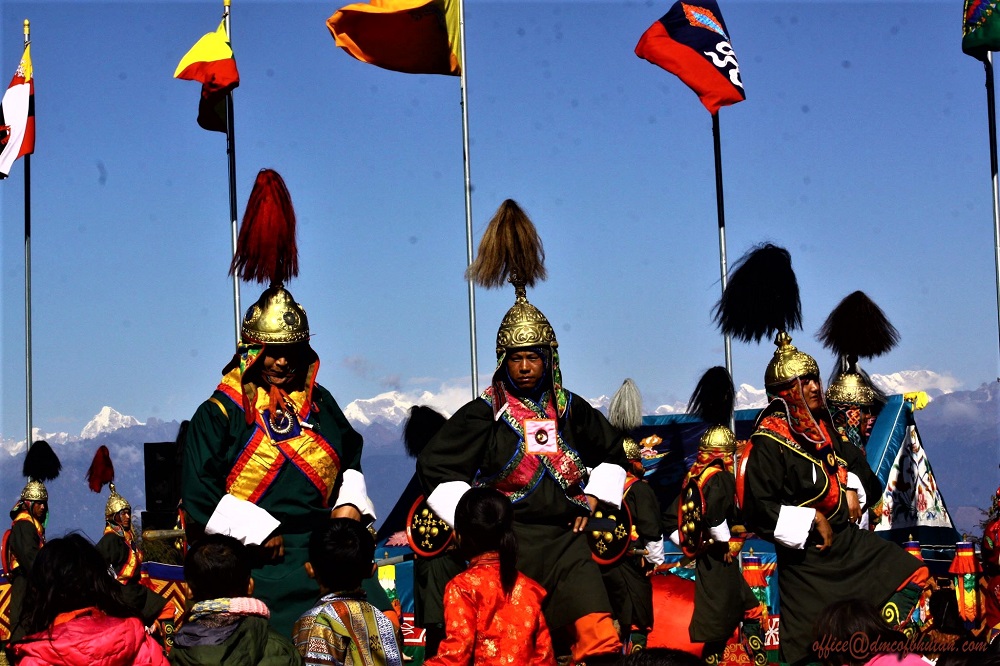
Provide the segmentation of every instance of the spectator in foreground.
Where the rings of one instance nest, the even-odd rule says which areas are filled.
[[[816,642],[813,647],[825,666],[927,666],[933,662],[915,653],[900,653],[908,638],[903,633],[887,625],[877,608],[869,602],[859,599],[848,599],[831,604],[822,611],[816,625]],[[865,636],[864,640],[857,639],[861,635]]]
[[[513,509],[507,497],[493,488],[481,487],[468,490],[457,503],[455,518],[456,533],[462,554],[470,560],[468,569],[454,577],[445,587],[444,614],[446,635],[440,644],[436,656],[426,661],[426,666],[438,666],[522,664],[554,666],[555,662],[551,638],[541,609],[545,593],[541,585],[516,570],[517,541],[513,531]]]
[[[229,535],[211,534],[196,542],[186,555],[183,571],[192,604],[185,623],[176,634],[173,648],[170,654],[170,663],[176,666],[299,666],[302,660],[290,639],[276,632],[269,624],[270,611],[264,602],[251,597],[254,585],[250,572],[250,560],[247,547]]]
[[[122,597],[121,586],[108,573],[107,566],[95,547],[80,534],[72,534],[47,542],[36,558],[28,582],[22,616],[27,636],[14,645],[15,662],[24,666],[89,666],[93,664],[104,666],[167,666],[168,662],[160,645],[146,633],[142,623]]]
[[[385,614],[367,601],[362,582],[373,576],[375,544],[373,536],[360,522],[347,518],[335,518],[313,532],[309,542],[309,560],[305,565],[306,573],[318,582],[321,596],[317,605],[298,619],[293,630],[295,644],[307,665],[401,666],[402,658],[392,624]]]

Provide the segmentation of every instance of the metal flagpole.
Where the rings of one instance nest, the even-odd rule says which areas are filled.
[[[474,259],[472,232],[471,185],[469,150],[468,102],[467,93],[465,35],[464,14],[464,0],[459,0],[459,31],[461,62],[460,77],[461,98],[463,129],[463,151],[466,225],[467,255],[467,267],[471,265]],[[478,383],[477,340],[476,332],[475,287],[471,277],[468,282],[471,375],[473,399],[479,396]]]
[[[726,251],[724,202],[722,173],[720,128],[718,112],[712,114],[715,172],[719,237],[720,267],[722,292],[724,293],[727,286],[728,274]],[[731,336],[724,334],[725,366],[731,377],[732,375]]]
[[[24,159],[24,241],[25,263],[25,344],[26,366],[26,450],[32,445],[33,435],[32,412],[32,353],[31,342],[32,338],[31,329],[31,253],[30,246],[31,226],[30,203],[30,164],[31,154],[25,154]],[[25,18],[23,31],[25,49],[30,44],[30,21]]]
[[[236,169],[233,96],[231,89],[226,95],[226,109],[227,127],[226,131],[227,143],[229,190],[229,202],[231,226],[231,242],[232,256],[235,257],[237,245],[238,231],[238,209],[236,183]],[[240,302],[240,287],[238,274],[234,271],[233,278],[233,287],[235,334],[236,345],[238,346],[241,338],[241,324],[242,314]],[[231,46],[231,19],[230,10],[231,0],[223,0],[224,8],[224,20],[227,39]]]
[[[1000,326],[1000,189],[998,189],[998,158],[994,79],[992,63],[992,52],[987,50],[987,56],[984,61],[987,95],[990,158],[992,186],[995,259],[997,287],[997,300],[998,326]]]

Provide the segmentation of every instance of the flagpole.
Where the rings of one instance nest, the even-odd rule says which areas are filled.
[[[721,285],[723,295],[727,287],[728,273],[726,250],[724,203],[721,152],[721,138],[718,112],[712,113],[716,191],[719,238]],[[725,367],[732,378],[731,338],[728,334],[724,334]]]
[[[228,184],[231,230],[231,245],[232,257],[235,257],[238,237],[238,209],[236,183],[236,170],[233,96],[231,89],[226,95],[226,115],[227,119],[226,128],[228,167]],[[241,337],[241,321],[242,315],[240,301],[240,287],[237,272],[233,272],[233,288],[235,335],[236,344],[238,347]],[[223,17],[227,39],[231,45],[231,17],[230,10],[231,0],[223,0],[224,10]]]
[[[998,326],[1000,326],[1000,187],[998,187],[998,161],[995,98],[995,90],[991,51],[987,51],[984,63],[987,97],[991,176],[992,182],[994,240],[997,294],[997,306]]]
[[[30,248],[31,226],[30,201],[30,165],[31,153],[24,155],[24,240],[25,262],[25,347],[26,369],[26,450],[31,446],[33,437],[32,410],[32,351],[31,342],[32,338],[31,327],[31,252]],[[25,49],[30,42],[30,21],[25,18],[23,26],[24,43]]]
[[[467,255],[467,267],[471,265],[474,259],[473,250],[471,198],[471,182],[469,154],[470,150],[468,115],[464,10],[464,0],[459,0],[459,35],[461,60],[460,75],[460,81],[463,130],[463,150]],[[476,328],[475,295],[474,282],[470,276],[468,283],[471,376],[473,400],[479,396],[478,383],[477,341]]]

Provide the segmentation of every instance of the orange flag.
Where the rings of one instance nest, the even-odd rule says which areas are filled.
[[[406,73],[425,74],[459,75],[462,67],[459,40],[459,0],[373,0],[367,3],[357,3],[343,7],[327,20],[327,25],[337,44],[356,59],[387,69]]]

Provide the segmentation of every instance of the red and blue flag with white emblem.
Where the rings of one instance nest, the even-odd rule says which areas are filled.
[[[676,75],[697,94],[705,107],[714,115],[722,107],[742,101],[746,98],[736,57],[718,4],[713,0],[693,0],[689,2],[679,1],[643,34],[635,49],[636,55]]]

